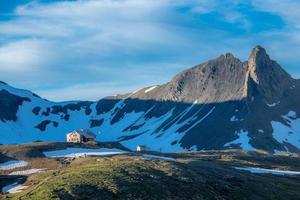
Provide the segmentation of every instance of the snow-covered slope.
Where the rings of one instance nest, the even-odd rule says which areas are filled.
[[[271,60],[262,47],[255,47],[252,52],[248,62],[242,62],[231,54],[227,54],[179,73],[168,83],[158,86],[147,87],[128,94],[105,98],[95,102],[84,102],[80,101],[55,103],[45,100],[29,91],[14,88],[0,81],[0,143],[4,144],[32,142],[37,140],[48,141],[65,141],[66,133],[76,129],[89,128],[97,134],[97,141],[117,141],[134,150],[138,144],[149,146],[152,150],[165,151],[199,150],[206,149],[241,148],[248,150],[259,148],[271,151],[298,151],[300,147],[299,139],[300,109],[300,81],[291,78],[276,62]]]

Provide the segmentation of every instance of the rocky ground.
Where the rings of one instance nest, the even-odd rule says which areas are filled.
[[[32,143],[34,144],[0,146],[0,165],[12,159],[23,160],[29,164],[15,169],[0,170],[0,189],[17,181],[24,187],[20,193],[1,193],[0,199],[131,199],[250,199],[300,199],[300,175],[286,175],[285,171],[300,172],[300,154],[271,154],[261,151],[250,151],[234,150],[174,153],[144,152],[146,153],[129,152],[121,155],[71,158],[46,158],[42,152],[74,147],[87,148],[118,148],[126,151],[126,149],[116,143],[112,143],[84,145],[77,145],[62,143]],[[246,169],[267,169],[278,170],[279,175],[273,174],[274,170],[267,173],[253,173],[249,171],[235,169],[239,167]],[[45,169],[38,173],[16,175],[8,175],[17,171],[24,171],[32,169]]]

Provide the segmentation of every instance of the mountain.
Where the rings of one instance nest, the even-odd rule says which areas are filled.
[[[293,79],[279,64],[270,59],[264,48],[257,46],[252,51],[248,61],[243,62],[229,53],[222,55],[217,58],[183,71],[175,76],[170,82],[162,85],[147,87],[132,93],[104,98],[96,102],[68,102],[56,103],[48,101],[28,91],[14,88],[2,82],[0,84],[0,144],[31,142],[36,140],[51,141],[65,141],[65,134],[74,129],[90,127],[97,135],[97,139],[101,141],[118,141],[127,147],[133,149],[139,144],[143,144],[160,151],[200,150],[234,148],[241,148],[246,150],[257,149],[262,149],[272,152],[284,151],[295,152],[300,150],[300,80]]]

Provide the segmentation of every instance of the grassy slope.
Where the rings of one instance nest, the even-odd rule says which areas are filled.
[[[32,144],[0,146],[3,160],[8,158],[23,159],[27,160],[30,164],[23,169],[38,168],[48,168],[47,172],[28,176],[24,185],[30,186],[24,192],[12,195],[0,195],[0,199],[68,199],[187,199],[239,199],[259,200],[264,199],[300,199],[300,177],[277,176],[268,174],[260,175],[234,170],[231,166],[247,166],[296,170],[300,171],[300,161],[298,153],[292,156],[271,156],[263,152],[245,152],[240,150],[216,151],[190,153],[166,154],[164,155],[177,158],[177,162],[169,162],[157,160],[145,159],[135,156],[139,154],[114,156],[110,158],[100,158],[58,159],[44,158],[42,152],[47,150],[62,149],[66,147],[85,146],[62,143],[36,143]],[[13,181],[12,177],[4,176],[11,171],[0,172],[0,183],[5,182],[5,186]],[[89,146],[90,148],[105,147],[118,147],[117,144],[98,144]]]
[[[268,175],[255,175],[243,172],[237,171],[227,167],[207,161],[194,161],[186,163],[169,162],[154,160],[139,159],[135,157],[119,156],[121,157],[96,159],[77,159],[70,167],[60,171],[51,172],[37,175],[30,180],[35,185],[24,192],[11,197],[14,199],[41,199],[45,200],[50,199],[234,199],[299,199],[300,195],[300,178]]]
[[[130,199],[134,198],[151,199],[164,199],[173,196],[181,199],[187,196],[191,190],[197,190],[196,184],[198,181],[195,175],[196,182],[188,179],[192,176],[192,172],[186,172],[179,166],[166,162],[140,159],[124,158],[100,159],[100,161],[93,161],[64,170],[53,174],[43,175],[42,181],[38,187],[24,194],[15,196],[15,199],[75,199],[108,199],[115,198]],[[193,192],[199,198],[202,194]],[[189,174],[189,177],[185,177],[183,173]]]

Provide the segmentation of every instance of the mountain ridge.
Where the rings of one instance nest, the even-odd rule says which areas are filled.
[[[55,103],[44,99],[27,91],[13,88],[8,85],[0,84],[0,107],[4,108],[10,101],[14,109],[7,108],[0,113],[0,132],[1,136],[0,143],[19,143],[38,140],[53,141],[64,141],[66,133],[74,129],[85,128],[90,128],[97,133],[97,139],[101,141],[118,141],[128,148],[134,149],[139,144],[150,146],[153,150],[170,151],[239,148],[248,150],[255,149],[262,149],[270,151],[299,151],[300,145],[300,136],[299,119],[300,107],[297,102],[300,98],[300,82],[283,70],[279,64],[272,60],[262,46],[256,46],[251,53],[247,62],[243,62],[230,53],[225,54],[201,64],[185,70],[177,74],[167,83],[161,85],[146,87],[132,93],[122,95],[107,97],[95,102],[81,101]],[[19,105],[10,100],[9,94],[22,98],[27,97],[30,101],[24,101]],[[5,112],[16,115],[15,121],[10,118],[5,119]],[[296,115],[290,115],[292,111]]]

